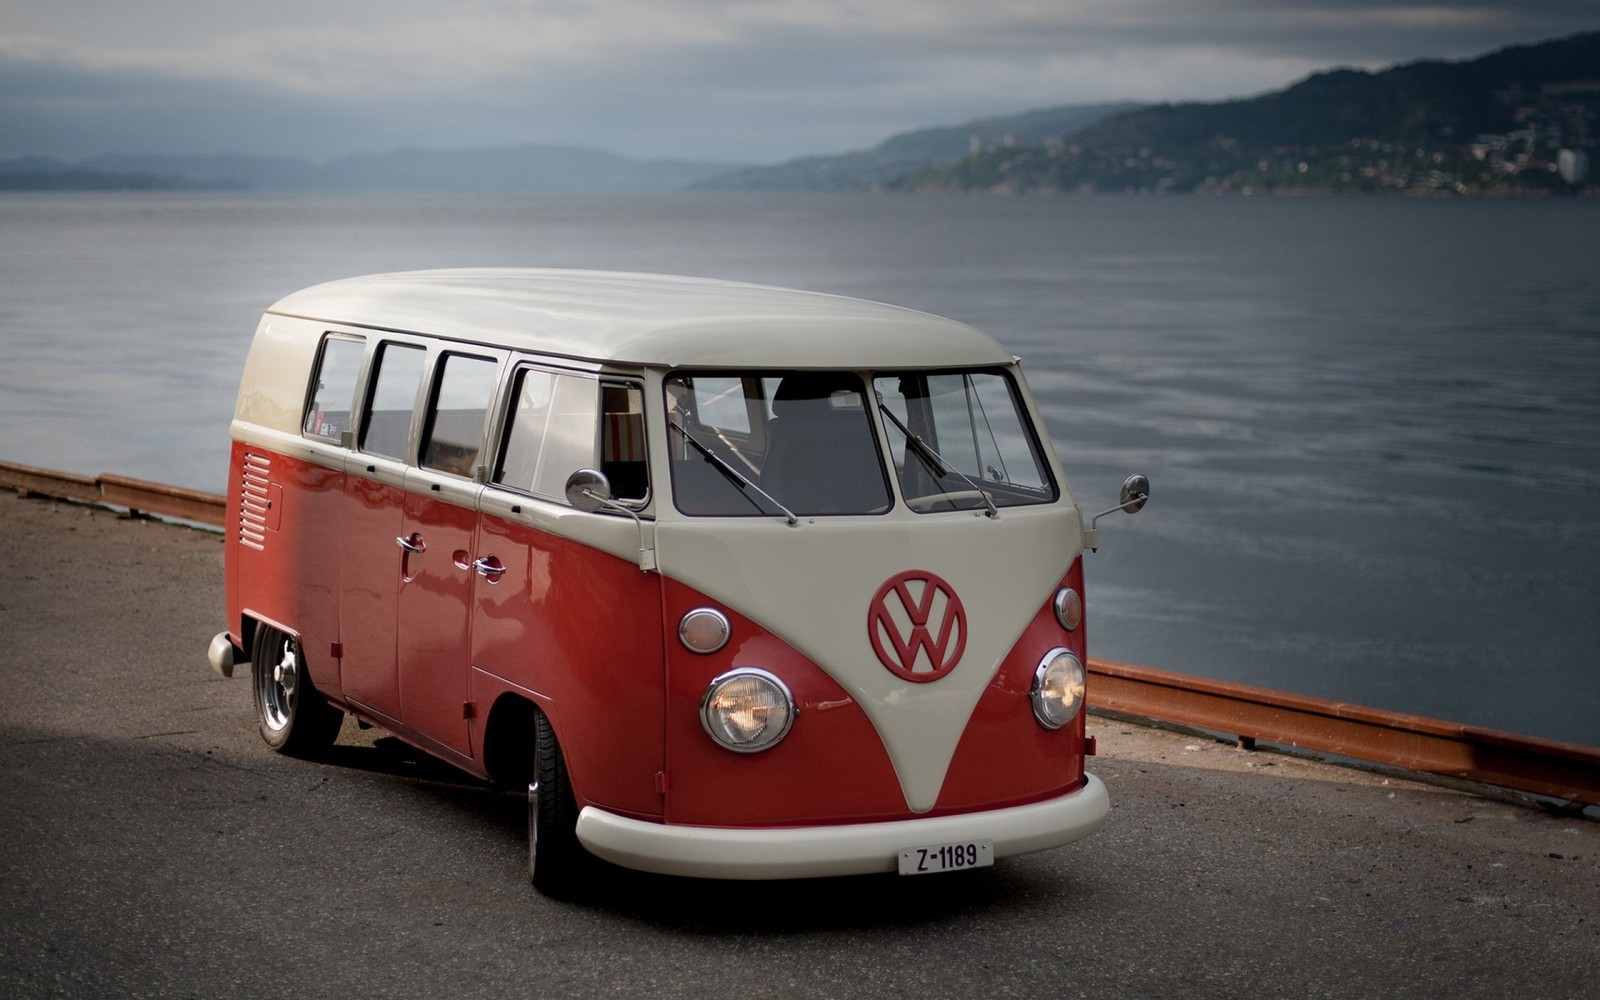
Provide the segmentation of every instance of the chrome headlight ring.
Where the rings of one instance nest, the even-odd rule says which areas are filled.
[[[1075,718],[1084,702],[1086,676],[1082,662],[1066,647],[1057,647],[1046,653],[1036,669],[1031,694],[1033,711],[1038,722],[1047,729],[1060,729]]]
[[[767,671],[751,667],[738,667],[713,679],[702,696],[700,711],[702,725],[709,736],[721,747],[739,753],[755,753],[771,748],[783,740],[788,733],[798,712],[790,691],[779,678]]]

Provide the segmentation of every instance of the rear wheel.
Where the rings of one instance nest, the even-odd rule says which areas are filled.
[[[291,755],[308,756],[331,745],[336,737],[342,721],[342,713],[327,703],[311,682],[298,641],[292,636],[270,626],[263,625],[257,630],[252,657],[253,690],[260,731],[266,743],[275,750]]]
[[[589,856],[576,837],[577,808],[561,750],[549,721],[542,711],[534,710],[535,743],[533,777],[528,789],[528,834],[530,879],[537,890],[548,895],[561,895],[570,891],[580,880],[588,866]]]

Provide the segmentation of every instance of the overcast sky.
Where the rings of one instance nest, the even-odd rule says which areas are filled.
[[[868,147],[896,132],[1057,105],[1120,100],[1204,100],[1259,94],[1334,65],[1378,68],[1418,58],[1458,58],[1600,28],[1597,0],[728,0],[4,0],[0,0],[0,158],[36,154],[75,158],[104,152],[271,153],[324,160],[351,152],[540,143],[588,145],[632,156],[768,163]]]

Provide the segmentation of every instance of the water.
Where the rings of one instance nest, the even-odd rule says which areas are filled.
[[[384,270],[465,265],[549,265],[650,270],[740,278],[882,299],[956,317],[989,331],[1023,358],[1076,492],[1093,509],[1109,508],[1127,472],[1150,474],[1154,499],[1140,516],[1103,519],[1101,551],[1087,557],[1092,650],[1097,656],[1600,746],[1600,200],[1540,202],[827,196],[335,197],[220,195],[16,195],[0,200],[0,458],[83,473],[114,472],[221,493],[236,378],[260,309],[288,291],[329,278]]]

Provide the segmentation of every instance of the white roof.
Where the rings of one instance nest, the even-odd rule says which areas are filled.
[[[1006,364],[1013,357],[989,336],[963,324],[921,312],[858,299],[728,281],[675,276],[577,270],[500,268],[399,272],[334,281],[295,292],[271,306],[267,312],[341,325],[425,334],[540,353],[628,365],[679,367],[767,367],[926,368]]]

